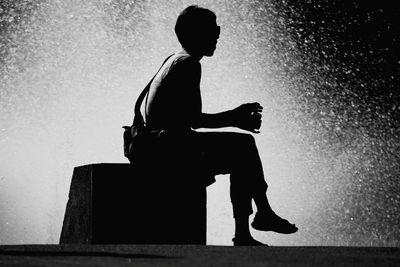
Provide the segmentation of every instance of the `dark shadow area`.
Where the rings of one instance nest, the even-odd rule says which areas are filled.
[[[332,151],[329,147],[335,148],[334,153],[339,156],[354,152],[350,158],[356,162],[346,184],[346,188],[331,194],[329,202],[341,201],[331,209],[323,211],[315,217],[330,217],[320,226],[333,232],[327,235],[334,236],[335,232],[349,239],[347,245],[370,244],[364,240],[372,239],[375,245],[398,245],[400,239],[399,224],[400,182],[399,154],[400,134],[400,10],[397,1],[366,1],[360,0],[338,1],[317,0],[303,1],[281,1],[276,5],[285,29],[293,41],[293,46],[298,52],[298,67],[286,68],[288,73],[301,74],[306,82],[312,81],[316,86],[296,86],[294,92],[298,97],[298,110],[302,115],[304,128],[313,127],[312,123],[316,121],[320,124],[318,135],[321,141],[315,140],[322,151],[326,148],[328,153]],[[299,78],[298,85],[303,81]]]
[[[398,266],[400,262],[400,249],[391,247],[271,247],[241,247],[186,245],[92,245],[18,245],[14,246],[0,246],[0,265],[49,266],[57,266],[61,265],[74,266],[90,265],[103,266],[125,266],[130,263],[136,266],[147,266],[151,265],[164,266],[258,266],[335,266]]]
[[[0,255],[9,256],[18,256],[41,257],[74,257],[78,256],[87,257],[103,257],[126,258],[132,258],[155,259],[178,259],[181,257],[172,257],[164,256],[149,254],[131,254],[112,252],[106,252],[98,251],[94,252],[78,251],[0,251]]]
[[[357,105],[361,102],[367,104],[361,107],[363,112],[375,113],[379,115],[389,114],[398,124],[400,116],[400,92],[398,88],[400,84],[400,48],[400,12],[397,1],[364,1],[360,0],[338,1],[313,0],[308,2],[290,0],[279,6],[289,30],[299,49],[304,52],[304,56],[309,60],[318,58],[318,62],[312,62],[318,65],[322,63],[332,66],[339,83],[350,84],[346,89],[350,90],[361,99],[351,98]]]

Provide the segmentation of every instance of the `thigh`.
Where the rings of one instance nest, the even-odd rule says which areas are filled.
[[[195,148],[200,156],[201,163],[212,173],[216,175],[219,174],[227,174],[239,169],[244,163],[249,156],[249,152],[255,144],[253,136],[249,134],[232,132],[195,132],[193,135],[193,141],[195,144]]]

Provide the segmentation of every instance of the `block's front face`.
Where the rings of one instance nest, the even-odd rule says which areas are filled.
[[[193,183],[189,180],[191,175],[184,177],[178,174],[174,175],[163,173],[158,170],[154,172],[140,170],[128,164],[94,164],[92,168],[92,201],[91,205],[92,217],[92,243],[97,244],[113,243],[152,244],[206,244],[206,189]]]
[[[129,187],[129,179],[131,179],[133,174],[132,166],[128,164],[98,164],[93,166],[92,208],[93,220],[92,224],[93,230],[93,243],[125,243],[121,241],[126,240],[127,232],[127,221],[129,221],[130,214],[128,209],[130,201],[128,191]]]
[[[66,209],[60,240],[60,244],[72,244],[76,243],[83,244],[90,244],[92,241],[92,213],[91,208],[92,178],[91,180],[92,172],[92,167],[89,165],[74,168],[73,176],[71,182],[71,186],[69,194],[69,198]]]

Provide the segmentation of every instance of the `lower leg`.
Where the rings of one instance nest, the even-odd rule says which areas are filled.
[[[256,205],[258,214],[263,214],[267,215],[273,213],[272,209],[269,203],[266,193],[268,186],[265,180],[264,176],[262,163],[255,143],[253,137],[248,145],[249,146],[245,149],[247,153],[243,153],[246,155],[243,159],[243,166],[241,171],[247,179],[250,190],[252,193],[252,197]]]
[[[234,244],[234,246],[268,246],[256,240],[251,236],[249,228],[249,217],[250,216],[246,215],[235,216],[235,236],[232,240]]]
[[[253,228],[257,230],[268,231],[275,231],[273,232],[288,234],[297,232],[298,228],[293,224],[289,223],[287,220],[283,219],[277,215],[275,213],[270,206],[268,199],[265,192],[258,191],[260,192],[253,197],[257,207],[257,212],[255,215],[252,225]]]
[[[261,193],[259,194],[254,196],[254,201],[256,205],[257,209],[257,213],[262,214],[268,215],[273,213],[273,211],[270,205],[267,197],[265,193]]]
[[[266,193],[267,189],[267,185],[264,179],[261,162],[259,158],[258,153],[252,153],[253,157],[252,161],[248,162],[248,166],[253,168],[248,168],[249,172],[247,177],[252,177],[248,180],[251,183],[247,185],[255,202],[257,209],[252,226],[256,230],[270,231],[274,231],[280,233],[287,233],[287,234],[296,232],[298,229],[295,225],[290,223],[286,220],[282,218],[275,214],[270,205]],[[247,157],[250,159],[252,157]]]
[[[249,217],[250,216],[246,215],[235,216],[235,238],[240,238],[238,239],[247,238],[251,236],[249,228]]]
[[[248,224],[248,216],[242,216],[238,217],[237,215],[244,214],[248,215],[252,213],[251,203],[251,199],[254,199],[257,208],[257,212],[252,223],[253,228],[257,230],[268,231],[273,231],[281,233],[293,233],[297,231],[297,227],[276,215],[270,205],[266,193],[268,185],[265,181],[262,164],[255,142],[253,137],[245,135],[241,140],[243,142],[237,142],[239,151],[238,155],[242,155],[232,164],[231,177],[231,198],[234,210],[234,214],[236,226],[236,236],[242,235],[251,237]]]

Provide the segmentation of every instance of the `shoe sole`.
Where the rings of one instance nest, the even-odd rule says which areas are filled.
[[[266,228],[259,227],[255,225],[254,224],[253,222],[251,225],[253,229],[260,231],[270,231],[282,234],[292,234],[297,232],[298,230],[297,226],[290,230],[289,229],[287,230],[282,229]]]

